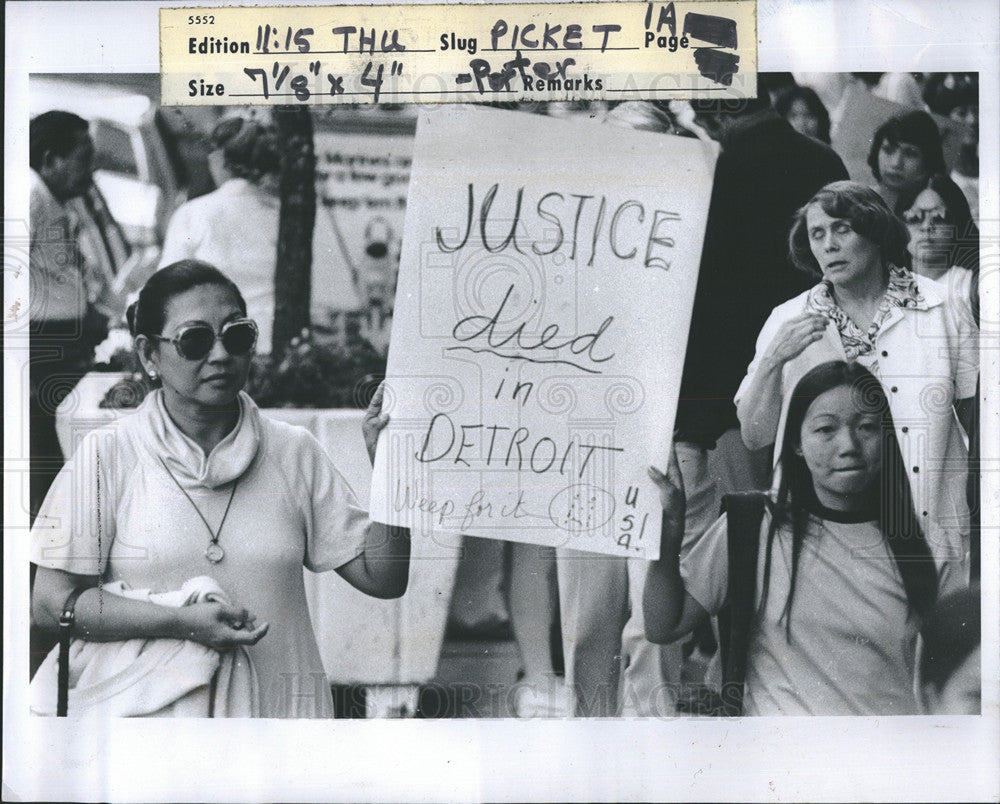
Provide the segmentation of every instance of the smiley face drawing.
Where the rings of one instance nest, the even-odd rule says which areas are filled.
[[[598,529],[610,521],[614,514],[615,500],[612,494],[601,488],[587,484],[578,484],[562,489],[552,498],[549,508],[550,519],[560,529],[573,533],[582,533]]]

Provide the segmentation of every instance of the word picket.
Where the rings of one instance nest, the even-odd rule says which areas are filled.
[[[756,96],[756,0],[670,0],[666,2],[495,4],[308,6],[264,6],[162,9],[160,18],[161,96],[166,105],[439,103],[661,99],[703,97],[739,99]]]

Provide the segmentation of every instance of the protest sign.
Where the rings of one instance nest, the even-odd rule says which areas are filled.
[[[649,558],[658,556],[661,507],[646,467],[666,467],[709,201],[716,147],[698,140],[621,128],[589,119],[559,120],[515,112],[455,106],[426,112],[418,121],[387,375],[386,408],[392,417],[376,458],[371,499],[371,518],[408,527]]]

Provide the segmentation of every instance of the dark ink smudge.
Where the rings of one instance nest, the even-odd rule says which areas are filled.
[[[686,13],[684,22],[683,33],[693,38],[727,48],[737,48],[737,35],[736,24],[733,19],[696,13]]]
[[[725,86],[731,86],[734,74],[739,71],[738,64],[741,58],[737,55],[723,52],[709,48],[696,48],[693,52],[696,64],[702,76]]]

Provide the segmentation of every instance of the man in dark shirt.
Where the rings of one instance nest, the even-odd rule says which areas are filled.
[[[794,268],[788,257],[788,234],[793,214],[827,183],[849,178],[841,158],[825,144],[796,132],[789,123],[772,110],[763,86],[758,99],[747,100],[737,111],[725,108],[725,102],[693,102],[700,121],[720,141],[723,150],[717,162],[677,414],[675,438],[711,450],[722,434],[738,425],[733,398],[753,356],[757,337],[772,308],[816,284],[820,277],[809,277]]]

